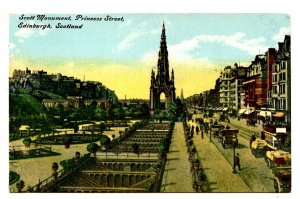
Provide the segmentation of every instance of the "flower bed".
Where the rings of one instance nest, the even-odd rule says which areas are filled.
[[[9,185],[11,185],[18,181],[20,177],[20,175],[13,171],[9,171]]]
[[[95,142],[100,140],[100,136],[95,134],[95,135],[86,134],[84,135],[79,134],[73,135],[74,134],[70,135],[70,134],[68,135],[58,135],[50,136],[43,138],[42,137],[39,141],[39,144],[46,144],[61,145],[66,143],[67,142],[74,144],[78,144],[85,143]]]
[[[9,153],[9,160],[16,160],[20,159],[35,158],[44,157],[53,156],[62,155],[59,153],[44,149],[29,149],[31,150],[27,150],[11,151]]]

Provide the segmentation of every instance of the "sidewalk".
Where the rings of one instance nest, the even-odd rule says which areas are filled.
[[[201,137],[200,132],[199,135],[194,135],[193,141],[198,153],[200,160],[201,165],[207,178],[207,188],[206,192],[252,192],[248,185],[243,181],[239,175],[232,173],[232,167],[221,153],[213,143],[209,142],[209,137],[205,135],[203,140]]]
[[[161,188],[160,192],[194,192],[192,185],[192,175],[190,172],[190,168],[188,158],[187,147],[185,142],[183,126],[183,122],[176,122],[174,127],[172,139],[170,147],[170,151],[167,155],[167,160],[163,177]]]

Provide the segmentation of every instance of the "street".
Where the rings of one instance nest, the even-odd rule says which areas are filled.
[[[238,139],[239,144],[236,148],[235,153],[239,153],[240,157],[241,165],[241,171],[237,170],[237,174],[233,174],[240,177],[246,185],[250,188],[251,192],[274,192],[273,177],[272,171],[267,166],[263,157],[259,158],[256,158],[253,156],[249,147],[249,141],[245,135],[250,133],[239,130]],[[218,140],[218,139],[211,135],[211,143],[209,142],[210,134],[205,134],[204,139],[206,142],[202,141],[201,137],[201,133],[198,134],[200,135],[194,134],[194,143],[196,144],[197,150],[200,156],[206,156],[201,151],[201,147],[212,148],[210,145],[213,144],[217,148],[216,153],[210,153],[211,162],[214,162],[214,165],[220,163],[216,161],[217,157],[221,154],[223,159],[224,157],[230,166],[227,168],[232,170],[233,160],[233,149],[230,147],[224,149],[222,145]],[[231,123],[233,123],[235,127],[240,125],[243,128],[247,128],[243,123],[243,121],[237,121],[232,122],[232,118],[230,123],[224,122],[220,123],[226,126],[228,125],[231,129],[235,129]],[[227,187],[230,182],[231,178],[227,178],[224,184],[220,184],[215,188],[221,190]],[[222,175],[225,175],[224,171],[218,174],[217,172],[215,173],[219,175],[217,178],[222,178]],[[259,133],[259,127],[250,129]],[[236,188],[236,190],[231,191],[242,192],[246,192]],[[192,117],[199,117],[203,116],[198,114]],[[206,168],[204,166],[204,170],[206,173],[210,173],[209,170],[205,171]],[[190,122],[190,125],[195,125],[195,123]],[[216,115],[213,119],[215,120],[218,116]],[[206,160],[203,162],[207,162],[210,160]]]

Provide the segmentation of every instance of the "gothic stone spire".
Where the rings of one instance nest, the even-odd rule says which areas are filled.
[[[164,24],[163,24],[161,37],[159,55],[157,66],[158,66],[158,69],[157,74],[159,78],[160,76],[160,83],[163,83],[170,80],[169,77],[169,70],[168,53],[166,39],[165,28]]]

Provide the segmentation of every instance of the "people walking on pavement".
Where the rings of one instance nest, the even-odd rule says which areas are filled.
[[[199,126],[197,124],[196,129],[196,133],[198,136],[199,132]]]
[[[238,152],[235,156],[234,161],[234,171],[237,165],[240,171],[241,170],[240,165],[240,161],[239,154]]]
[[[194,133],[194,125],[192,125],[191,132],[191,137],[193,137]]]
[[[201,138],[204,139],[204,129],[202,127],[201,132]]]
[[[250,150],[252,147],[251,146],[253,141],[257,140],[256,139],[256,138],[255,134],[252,134],[250,141]]]

